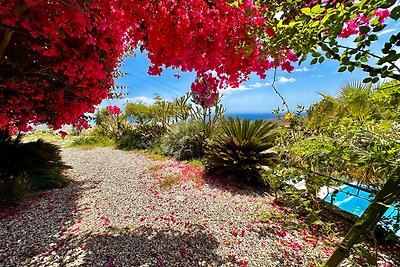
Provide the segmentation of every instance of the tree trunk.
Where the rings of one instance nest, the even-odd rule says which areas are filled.
[[[388,209],[387,205],[390,205],[400,197],[400,179],[397,177],[392,177],[388,179],[388,180],[368,207],[367,209],[353,226],[332,255],[327,262],[325,266],[331,267],[335,267],[339,265],[343,259],[347,256],[354,244],[358,243],[362,237],[369,231],[371,231],[381,218]]]

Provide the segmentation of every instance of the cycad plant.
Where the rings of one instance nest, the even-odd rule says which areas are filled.
[[[277,153],[271,150],[274,144],[274,140],[276,135],[275,129],[275,125],[270,121],[259,120],[251,121],[247,119],[241,120],[238,118],[234,119],[230,117],[223,122],[220,134],[215,136],[209,141],[205,151],[208,169],[222,172],[228,176],[232,176],[241,181],[249,183],[257,183],[262,181],[260,173],[263,166],[272,166],[276,164],[278,160]]]

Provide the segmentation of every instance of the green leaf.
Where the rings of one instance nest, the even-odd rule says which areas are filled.
[[[370,30],[369,26],[363,26],[359,27],[360,34],[361,33],[365,34],[369,32]]]
[[[397,20],[399,19],[400,15],[400,6],[395,7],[392,11],[391,10],[390,16],[392,19]]]
[[[378,25],[373,28],[373,32],[378,32],[384,29],[387,25],[385,24],[380,24]]]
[[[385,9],[386,9],[392,6],[396,3],[396,0],[386,0],[381,4],[380,8]]]
[[[365,39],[365,35],[361,35],[357,37],[354,41],[355,42],[360,42],[364,40]]]
[[[309,8],[302,8],[301,11],[302,13],[308,16],[311,16],[311,9]]]
[[[353,71],[355,67],[352,65],[348,67],[348,71],[350,72],[354,72]]]
[[[325,9],[323,8],[319,5],[316,5],[312,7],[311,10],[312,13],[319,14],[323,13]]]
[[[326,59],[322,56],[321,56],[318,61],[320,63],[321,63]]]
[[[338,72],[342,72],[346,71],[347,67],[345,66],[341,66],[338,70]]]
[[[369,77],[362,80],[364,81],[362,82],[366,83],[370,83],[372,80],[373,79]]]
[[[367,38],[371,41],[375,41],[378,40],[378,36],[376,34],[372,34]]]
[[[332,59],[332,56],[330,52],[326,52],[325,55],[325,57],[330,59],[331,57]]]
[[[313,58],[310,64],[313,65],[317,63],[318,59],[319,58]]]

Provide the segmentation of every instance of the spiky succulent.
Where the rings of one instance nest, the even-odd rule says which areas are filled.
[[[209,169],[220,171],[230,176],[233,176],[242,181],[251,183],[261,181],[260,171],[262,170],[262,166],[272,166],[276,164],[278,160],[277,154],[270,149],[273,147],[276,133],[274,122],[262,120],[251,121],[247,119],[241,120],[238,118],[234,119],[230,116],[222,125],[221,133],[210,140],[206,148],[207,165]]]

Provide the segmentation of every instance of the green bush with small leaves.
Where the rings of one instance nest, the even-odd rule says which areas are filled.
[[[137,125],[137,127],[133,129],[126,131],[116,142],[117,147],[120,149],[149,149],[153,147],[159,143],[161,136],[166,132],[165,128],[158,124],[154,123],[148,123],[150,124]]]
[[[205,138],[206,139],[210,131],[207,129],[208,125],[197,121],[191,121],[189,122],[181,122],[174,125],[172,127],[163,137],[161,141],[161,149],[165,155],[172,156],[180,160],[188,160],[203,157],[204,153]]]

